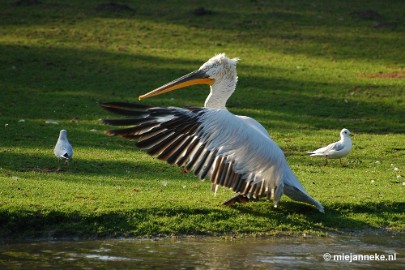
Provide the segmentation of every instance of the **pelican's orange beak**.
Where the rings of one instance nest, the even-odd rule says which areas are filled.
[[[209,78],[209,77],[205,72],[201,70],[197,70],[172,81],[172,82],[166,84],[150,92],[143,95],[139,96],[139,100],[145,99],[150,97],[155,96],[175,90],[193,85],[200,84],[207,84],[212,85],[214,81],[214,80]]]

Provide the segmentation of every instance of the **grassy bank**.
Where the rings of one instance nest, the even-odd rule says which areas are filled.
[[[405,188],[405,49],[404,1],[368,1],[366,7],[362,1],[286,1],[271,3],[264,1],[234,1],[231,7],[226,1],[195,2],[191,1],[121,1],[119,6],[100,1],[20,1],[0,2],[0,238],[128,236],[193,234],[289,234],[342,232],[372,229],[404,230]],[[237,90],[228,102],[229,110],[236,114],[251,116],[263,124],[286,153],[288,162],[309,193],[325,205],[325,214],[284,197],[278,210],[266,201],[226,208],[220,203],[233,194],[221,188],[215,197],[211,192],[209,183],[200,181],[135,149],[131,142],[105,136],[98,120],[109,115],[98,107],[97,101],[134,101],[140,95],[197,68],[210,57],[221,52],[241,58],[238,68],[239,80]],[[354,148],[342,168],[337,160],[323,167],[323,160],[307,157],[306,152],[338,139],[340,129],[346,127],[354,134]],[[179,91],[147,100],[146,104],[179,106],[188,105],[202,105],[208,92],[207,86],[196,86],[193,90]],[[52,151],[61,128],[67,129],[75,152],[74,163],[61,171],[56,171],[58,165]],[[57,121],[58,125],[46,124],[47,120]]]

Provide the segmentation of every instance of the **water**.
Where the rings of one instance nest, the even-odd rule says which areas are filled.
[[[361,269],[371,268],[392,269],[405,269],[405,234],[382,234],[371,233],[352,236],[313,237],[295,237],[241,238],[237,239],[203,237],[183,238],[149,239],[141,240],[137,239],[115,240],[80,241],[62,241],[10,244],[0,245],[0,269],[169,269],[306,269],[341,269],[345,267]],[[381,256],[396,256],[392,260],[383,261]],[[350,260],[350,252],[353,261],[337,261],[345,256]],[[370,261],[370,257],[363,256],[375,256],[374,261]],[[362,254],[363,261],[355,260],[356,255],[359,260]]]

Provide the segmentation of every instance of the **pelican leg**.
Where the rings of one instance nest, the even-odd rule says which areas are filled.
[[[324,166],[328,165],[328,156],[325,156],[325,159]]]
[[[227,206],[231,206],[236,203],[247,203],[251,201],[257,201],[257,199],[255,198],[249,198],[243,195],[239,194],[238,194],[233,197],[223,202],[222,204]]]

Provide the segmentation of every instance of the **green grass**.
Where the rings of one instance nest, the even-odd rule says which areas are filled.
[[[96,8],[101,1],[42,1],[36,5],[16,5],[14,1],[1,1],[0,9],[0,239],[130,236],[197,234],[219,235],[228,234],[297,234],[308,233],[322,235],[332,232],[350,232],[368,229],[404,231],[405,187],[405,33],[404,2],[354,1],[233,1],[231,7],[228,1],[124,1],[132,10],[117,11]],[[132,142],[103,135],[105,128],[97,119],[109,116],[97,105],[97,101],[134,101],[140,95],[197,68],[210,57],[221,52],[241,58],[238,68],[239,81],[236,93],[228,102],[229,110],[236,114],[249,115],[262,123],[285,152],[288,162],[309,193],[325,205],[325,215],[308,206],[284,198],[277,210],[266,200],[228,208],[221,205],[222,201],[232,196],[232,192],[222,189],[214,197],[208,181],[202,182],[135,149]],[[341,167],[336,160],[324,167],[323,160],[305,156],[306,152],[335,140],[343,126],[355,134],[353,151],[344,161],[347,166]],[[166,105],[202,105],[208,92],[207,87],[198,86],[147,100],[145,104]],[[53,155],[53,148],[61,128],[67,128],[75,153],[75,162],[64,171],[54,172],[58,165]],[[198,17],[192,11],[201,6],[214,13]],[[44,124],[46,120],[57,120],[59,125]]]

